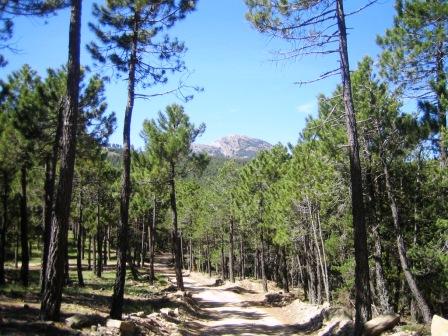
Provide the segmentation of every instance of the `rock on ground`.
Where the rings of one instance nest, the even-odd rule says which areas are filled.
[[[132,335],[136,332],[136,328],[135,324],[131,321],[124,321],[112,319],[108,319],[106,325],[107,328],[115,328],[119,330],[122,336],[123,335]]]
[[[434,315],[432,319],[431,328],[431,335],[434,336],[448,336],[448,320],[445,319],[437,315]]]
[[[363,336],[376,336],[381,334],[382,332],[393,329],[400,321],[400,316],[396,314],[389,314],[380,316],[368,321],[364,325],[364,329]]]
[[[102,318],[96,315],[87,315],[75,314],[65,320],[65,324],[70,328],[75,329],[81,329],[102,322]]]

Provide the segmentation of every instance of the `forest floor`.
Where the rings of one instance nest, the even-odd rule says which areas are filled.
[[[157,279],[154,285],[149,285],[147,279],[147,267],[139,268],[139,279],[133,279],[131,272],[127,273],[124,308],[124,319],[136,325],[134,335],[179,335],[183,336],[220,335],[317,335],[320,328],[331,322],[323,318],[324,311],[329,312],[332,308],[305,303],[293,296],[290,301],[280,307],[267,303],[260,281],[247,279],[216,286],[216,278],[210,277],[201,273],[184,271],[185,292],[177,292],[175,286],[175,275],[170,254],[159,254],[156,258],[155,270]],[[18,284],[20,271],[11,265],[7,267],[7,284],[0,289],[0,335],[87,335],[92,336],[119,335],[118,331],[105,327],[108,316],[115,275],[115,264],[112,259],[100,278],[95,277],[92,271],[84,271],[85,287],[78,287],[74,265],[70,270],[71,283],[65,287],[61,309],[61,322],[44,322],[39,320],[40,296],[38,283],[40,267],[37,261],[30,266],[30,285],[26,288]],[[69,328],[63,320],[74,315],[89,317],[89,323],[82,331]],[[274,293],[281,291],[269,282],[269,292]]]

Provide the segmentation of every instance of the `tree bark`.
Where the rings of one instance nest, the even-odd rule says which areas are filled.
[[[5,259],[6,243],[6,239],[7,229],[9,224],[8,209],[8,202],[10,186],[10,180],[9,176],[7,172],[3,171],[2,173],[3,181],[2,207],[3,212],[2,221],[0,243],[0,286],[4,285],[6,281],[5,280],[5,274],[4,267]]]
[[[58,109],[56,131],[51,154],[46,163],[45,171],[44,194],[44,203],[43,216],[44,220],[43,235],[43,243],[42,262],[40,280],[41,293],[43,293],[46,276],[46,272],[51,233],[51,227],[54,205],[54,193],[56,177],[56,169],[62,129],[62,121],[65,104],[64,98],[60,103]]]
[[[82,193],[82,188],[80,191],[78,208],[79,214],[78,223],[77,244],[77,268],[78,284],[80,287],[84,287],[84,283],[82,269],[82,240],[84,235],[83,222],[83,214]]]
[[[89,271],[92,269],[91,250],[92,252],[92,240],[91,235],[89,235],[88,242],[88,269]]]
[[[263,229],[260,229],[260,264],[262,281],[263,289],[265,293],[268,292],[267,280],[266,276],[265,263],[265,243],[264,238]]]
[[[50,246],[46,272],[46,281],[41,304],[41,318],[45,320],[58,320],[60,316],[60,309],[64,276],[64,261],[65,257],[64,252],[67,246],[68,224],[70,213],[70,205],[72,193],[73,174],[74,168],[76,144],[76,136],[78,116],[78,108],[80,73],[80,54],[81,0],[72,0],[71,5],[71,13],[69,35],[69,51],[67,85],[68,97],[68,103],[64,111],[63,120],[61,155],[59,180],[56,198],[54,214],[52,218]]]
[[[21,268],[20,273],[21,281],[23,286],[27,287],[29,283],[29,260],[30,258],[28,240],[28,219],[27,196],[27,169],[24,164],[21,168],[21,187],[20,210],[20,215],[21,219],[20,224],[21,248]]]
[[[244,253],[243,242],[243,238],[241,235],[240,240],[240,280],[246,279],[245,278],[245,262]]]
[[[175,265],[176,281],[178,290],[184,290],[182,271],[181,251],[180,244],[180,240],[178,232],[178,226],[177,209],[176,200],[175,177],[175,166],[173,162],[170,162],[170,179],[169,183],[170,187],[170,203],[172,215],[172,241],[174,253]]]
[[[102,268],[104,271],[104,267],[107,266],[108,260],[107,241],[107,237],[108,225],[105,227],[103,227],[103,251],[102,255],[103,255]]]
[[[149,281],[152,285],[155,279],[154,268],[155,246],[156,223],[157,221],[157,200],[155,194],[153,200],[152,222],[150,219],[149,226],[149,258],[150,256],[149,265]]]
[[[343,0],[336,0],[336,12],[339,36],[339,47],[341,74],[344,105],[346,117],[346,125],[349,144],[351,192],[352,213],[354,232],[355,262],[355,289],[356,293],[355,298],[355,336],[362,335],[363,326],[365,322],[371,319],[371,301],[369,283],[369,272],[367,242],[367,238],[365,224],[361,165],[359,157],[359,148],[356,121],[351,86],[350,70],[347,47],[347,40],[345,18],[343,6]]]
[[[207,257],[207,271],[210,278],[212,275],[211,259],[210,252],[210,244],[208,234],[206,237],[207,241],[206,245],[207,253],[206,251]]]
[[[229,236],[229,277],[231,282],[233,283],[235,282],[234,269],[234,219],[232,218],[230,219]]]
[[[125,113],[123,131],[123,150],[122,154],[123,162],[123,170],[121,191],[120,200],[120,220],[118,232],[117,264],[116,269],[116,276],[112,298],[110,317],[114,319],[121,319],[122,315],[126,269],[128,242],[128,232],[129,202],[131,186],[130,173],[131,156],[130,153],[131,148],[130,139],[130,130],[135,97],[135,80],[138,46],[138,36],[140,19],[140,15],[139,11],[135,11],[133,21],[133,35],[131,43],[131,48],[129,66],[128,86],[127,103]]]
[[[145,242],[146,240],[146,223],[145,218],[142,218],[142,222],[141,241],[141,251],[140,255],[141,259],[140,261],[141,267],[144,267],[144,265],[146,254]]]
[[[222,280],[225,280],[226,278],[226,272],[225,268],[226,268],[225,262],[224,245],[224,239],[222,235],[221,236],[221,242],[220,246],[221,258],[221,276]]]
[[[281,249],[281,266],[282,284],[283,288],[286,293],[289,293],[288,273],[286,250],[286,246],[282,246]]]
[[[193,262],[194,264],[193,255],[193,247],[192,238],[189,238],[189,272],[192,272],[193,270]]]
[[[97,252],[96,263],[95,273],[97,277],[101,277],[102,275],[102,260],[103,262],[102,254],[103,250],[102,248],[103,234],[103,230],[101,222],[100,203],[99,189],[98,191],[97,189],[97,215],[96,213],[97,221],[96,248]]]

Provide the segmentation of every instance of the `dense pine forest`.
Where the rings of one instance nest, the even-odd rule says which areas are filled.
[[[293,322],[285,329],[209,329],[195,325],[194,321],[207,320],[208,308],[197,296],[199,279],[213,279],[211,287],[233,289],[241,295],[243,284],[258,287],[268,307],[275,293],[294,308],[294,302],[341,311],[353,321],[349,331],[332,329],[320,335],[379,335],[369,329],[368,321],[379,316],[401,316],[401,335],[428,335],[433,316],[448,318],[448,202],[447,113],[448,2],[443,0],[396,0],[394,24],[376,39],[382,54],[364,57],[358,64],[350,64],[345,16],[362,15],[377,1],[360,2],[360,12],[344,13],[344,0],[246,0],[246,18],[255,31],[289,44],[288,59],[312,55],[338,58],[338,69],[319,69],[318,81],[335,74],[341,80],[331,94],[317,96],[318,115],[309,116],[295,143],[277,144],[246,159],[209,155],[193,148],[207,127],[190,121],[188,101],[202,89],[182,83],[174,90],[179,98],[139,126],[145,146],[136,149],[131,142],[132,115],[136,99],[156,99],[141,92],[150,87],[164,91],[163,85],[174,75],[188,71],[184,59],[187,44],[173,36],[170,29],[196,9],[196,0],[109,0],[93,4],[93,21],[88,24],[95,37],[86,47],[95,64],[85,67],[79,53],[82,12],[91,10],[90,2],[79,0],[1,0],[0,5],[0,63],[4,68],[18,16],[52,17],[62,10],[70,10],[67,63],[38,74],[31,62],[8,74],[2,74],[0,85],[0,335],[113,334],[114,326],[123,334],[240,335],[292,335],[318,331],[328,316],[316,327],[293,329]],[[111,79],[104,75],[105,67],[127,86],[120,99],[126,102],[121,145],[109,143],[117,124],[117,116],[109,108],[105,90]],[[68,316],[94,316],[84,331],[68,328]],[[142,324],[143,315],[158,312],[168,320],[157,327]],[[132,321],[138,326],[129,331],[119,321]],[[298,76],[297,83],[306,85],[308,79]]]

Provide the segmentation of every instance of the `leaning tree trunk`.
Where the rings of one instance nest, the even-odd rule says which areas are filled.
[[[184,290],[183,278],[182,273],[182,267],[180,239],[179,237],[178,228],[177,208],[176,201],[175,178],[175,167],[173,162],[170,162],[170,179],[169,183],[170,187],[170,203],[172,215],[172,241],[174,253],[176,280],[178,290]]]
[[[371,301],[369,283],[369,270],[368,259],[367,238],[365,224],[361,165],[359,155],[359,148],[357,131],[355,113],[351,88],[351,82],[347,46],[347,40],[344,9],[343,8],[343,0],[336,0],[336,12],[339,36],[339,48],[343,96],[344,105],[346,117],[346,125],[349,144],[350,170],[352,212],[354,232],[355,262],[355,308],[356,312],[355,321],[355,335],[361,335],[364,323],[371,319]]]
[[[390,207],[392,214],[399,258],[401,267],[405,276],[406,281],[421,313],[424,321],[426,324],[430,324],[432,318],[430,309],[425,299],[421,293],[418,287],[414,277],[409,268],[409,263],[407,257],[406,249],[401,230],[400,214],[391,185],[388,167],[383,155],[381,155],[387,194],[389,199]]]
[[[51,233],[52,214],[54,205],[54,192],[56,177],[56,170],[60,141],[62,130],[62,121],[65,104],[65,99],[63,98],[59,105],[58,110],[56,130],[53,142],[52,152],[46,163],[45,171],[44,194],[44,204],[43,213],[44,211],[43,240],[42,262],[40,280],[41,293],[43,293],[46,276],[46,272]]]
[[[60,309],[64,276],[65,251],[67,247],[68,225],[72,192],[76,144],[76,136],[79,106],[78,108],[80,73],[80,54],[81,0],[72,0],[71,5],[72,6],[71,13],[69,35],[69,52],[67,81],[68,103],[64,111],[61,150],[60,170],[58,187],[56,197],[54,215],[52,216],[51,235],[48,260],[47,265],[45,286],[42,298],[41,309],[41,318],[45,320],[58,320],[60,316]]]
[[[8,212],[8,203],[10,183],[9,177],[7,172],[3,171],[3,186],[2,203],[2,207],[3,213],[2,220],[0,243],[0,286],[5,285],[5,277],[4,266],[5,258],[6,242],[6,238],[7,228],[9,223]]]
[[[21,188],[20,211],[20,215],[21,219],[20,223],[21,247],[21,269],[20,273],[23,286],[28,286],[29,280],[29,257],[30,259],[28,240],[28,220],[27,197],[27,168],[23,165],[21,169]]]
[[[234,270],[234,219],[232,218],[230,219],[229,236],[229,278],[232,283],[236,282],[235,281]]]
[[[133,20],[133,34],[131,44],[131,52],[129,66],[128,89],[127,103],[125,111],[123,134],[123,150],[122,154],[123,162],[123,170],[120,201],[120,221],[118,231],[118,242],[117,257],[116,276],[112,298],[110,317],[116,319],[121,319],[122,315],[126,269],[128,242],[128,232],[129,202],[131,186],[130,173],[131,156],[130,153],[131,148],[130,139],[130,129],[135,96],[135,77],[137,60],[138,38],[139,24],[140,20],[138,11],[136,11]]]

